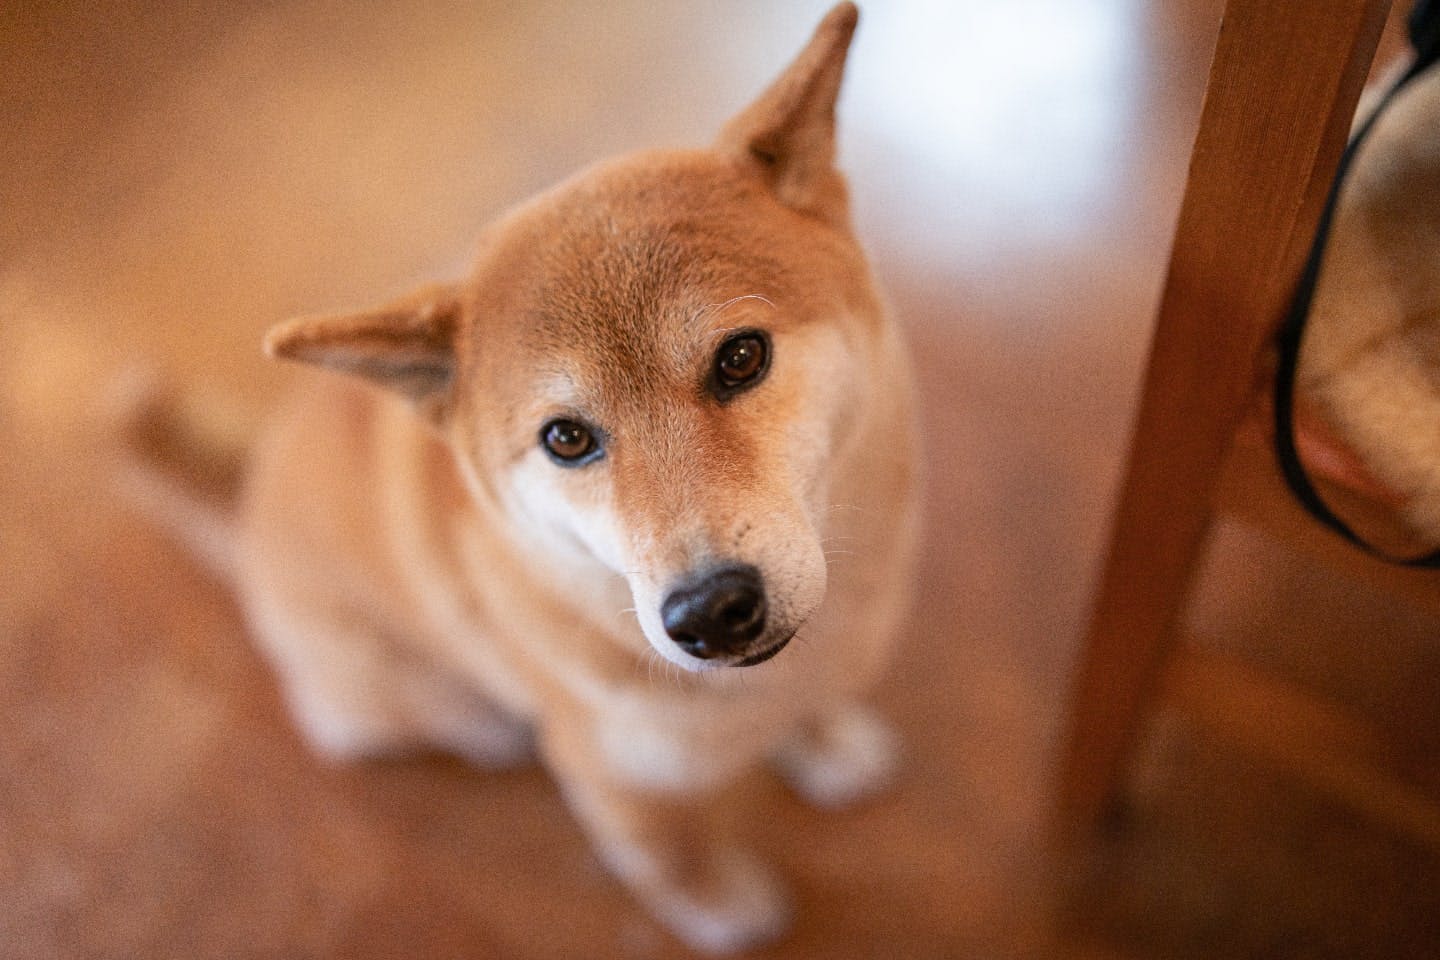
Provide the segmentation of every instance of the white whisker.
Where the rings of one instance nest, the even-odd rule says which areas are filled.
[[[735,297],[721,303],[704,305],[691,316],[691,324],[697,324],[706,320],[713,315],[721,312],[739,302],[750,300],[760,301],[773,309],[775,306],[773,302],[763,295],[755,294],[748,294]],[[712,333],[712,338],[717,339],[739,328],[729,327],[717,330]]]
[[[647,668],[646,675],[647,684],[655,686],[655,667],[657,662],[662,663],[662,678],[664,673],[663,663],[667,662],[658,652],[648,645],[643,658]]]

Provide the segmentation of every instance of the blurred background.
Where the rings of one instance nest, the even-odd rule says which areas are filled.
[[[541,770],[486,774],[443,758],[328,768],[302,750],[224,588],[125,506],[109,473],[100,408],[119,372],[139,366],[248,416],[258,416],[292,373],[262,360],[257,343],[268,325],[294,315],[368,305],[462,269],[480,224],[591,160],[638,147],[703,143],[798,51],[827,2],[304,0],[31,2],[0,5],[0,587],[0,957],[667,957],[687,954],[606,878]],[[877,699],[908,737],[908,771],[893,794],[854,812],[815,815],[770,782],[756,782],[758,840],[795,880],[803,909],[795,934],[764,957],[1433,957],[1440,953],[1440,854],[1358,817],[1174,718],[1154,726],[1126,830],[1082,859],[1051,857],[1045,842],[1058,729],[1114,492],[1221,7],[1219,0],[875,0],[865,5],[841,107],[841,161],[852,179],[857,227],[912,342],[922,381],[928,480],[924,561],[905,642]],[[1413,750],[1413,777],[1440,792],[1437,623],[1336,575],[1316,570],[1261,533],[1227,522],[1216,531],[1190,628],[1359,707]]]

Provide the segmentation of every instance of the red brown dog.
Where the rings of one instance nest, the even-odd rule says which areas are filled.
[[[834,108],[857,12],[848,2],[833,9],[795,62],[705,150],[642,153],[599,165],[524,204],[484,231],[472,274],[367,313],[291,321],[267,336],[268,352],[354,376],[315,376],[285,404],[250,452],[232,520],[234,581],[258,642],[276,668],[303,734],[324,754],[348,758],[436,745],[484,763],[511,763],[537,748],[607,864],[653,912],[690,943],[720,952],[780,934],[790,913],[782,884],[743,847],[721,788],[745,771],[769,762],[806,797],[824,806],[842,803],[882,785],[894,765],[894,738],[856,699],[880,670],[904,606],[915,523],[911,379],[907,359],[849,226],[846,185],[834,166]]]

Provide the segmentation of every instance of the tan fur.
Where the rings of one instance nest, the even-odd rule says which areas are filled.
[[[1413,532],[1429,543],[1440,547],[1440,136],[1440,71],[1431,69],[1408,85],[1379,119],[1351,169],[1337,213],[1306,334],[1298,385],[1343,446],[1358,456],[1367,474],[1379,484],[1351,483],[1396,503]]]
[[[182,397],[160,384],[151,376],[134,370],[116,382],[100,411],[117,436],[115,471],[129,499],[158,519],[214,572],[227,579],[236,575],[235,509],[245,472],[245,451],[253,424],[245,417],[210,398]]]
[[[733,808],[728,786],[768,760],[801,792],[822,805],[840,804],[882,786],[895,760],[893,735],[855,699],[877,677],[903,609],[915,529],[911,393],[908,363],[849,228],[845,184],[833,167],[835,102],[856,10],[841,3],[788,71],[705,150],[644,153],[603,164],[530,201],[485,230],[470,277],[355,316],[301,319],[271,332],[268,350],[355,376],[316,375],[288,400],[253,449],[239,513],[239,591],[259,644],[274,664],[302,729],[319,749],[341,758],[438,744],[484,763],[512,763],[536,745],[605,861],[661,919],[697,947],[726,951],[778,935],[790,912],[783,886],[743,844],[745,810]],[[799,632],[775,659],[745,668],[693,658],[668,638],[659,612],[667,591],[697,571],[735,560],[759,568],[771,606],[756,651]],[[768,372],[755,388],[721,401],[706,385],[718,345],[738,329],[765,330],[774,349]],[[540,447],[541,426],[554,417],[582,419],[603,431],[604,457],[580,468],[557,465]]]

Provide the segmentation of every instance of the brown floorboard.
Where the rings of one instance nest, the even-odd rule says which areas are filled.
[[[308,0],[197,5],[100,2],[11,4],[0,17],[0,481],[0,957],[666,957],[686,954],[606,878],[542,772],[483,773],[444,758],[329,768],[304,752],[223,588],[126,508],[110,483],[97,407],[120,370],[145,366],[247,412],[261,411],[284,374],[258,357],[260,332],[291,314],[366,304],[460,266],[479,223],[588,160],[642,145],[700,142],[779,67],[817,19],[824,2],[411,3]],[[1044,842],[1057,728],[1116,479],[1219,10],[1217,0],[979,0],[958,4],[895,0],[867,8],[841,113],[860,229],[912,338],[920,369],[928,463],[925,559],[902,652],[877,697],[909,739],[908,772],[893,794],[851,813],[813,814],[767,780],[748,785],[765,814],[755,831],[796,880],[804,910],[794,936],[764,957],[1434,957],[1440,950],[1440,859],[1173,720],[1156,725],[1128,829],[1083,860],[1052,860]],[[1218,535],[1193,618],[1194,632],[1361,706],[1408,745],[1418,778],[1437,788],[1436,623],[1302,562],[1256,533],[1229,525]]]

